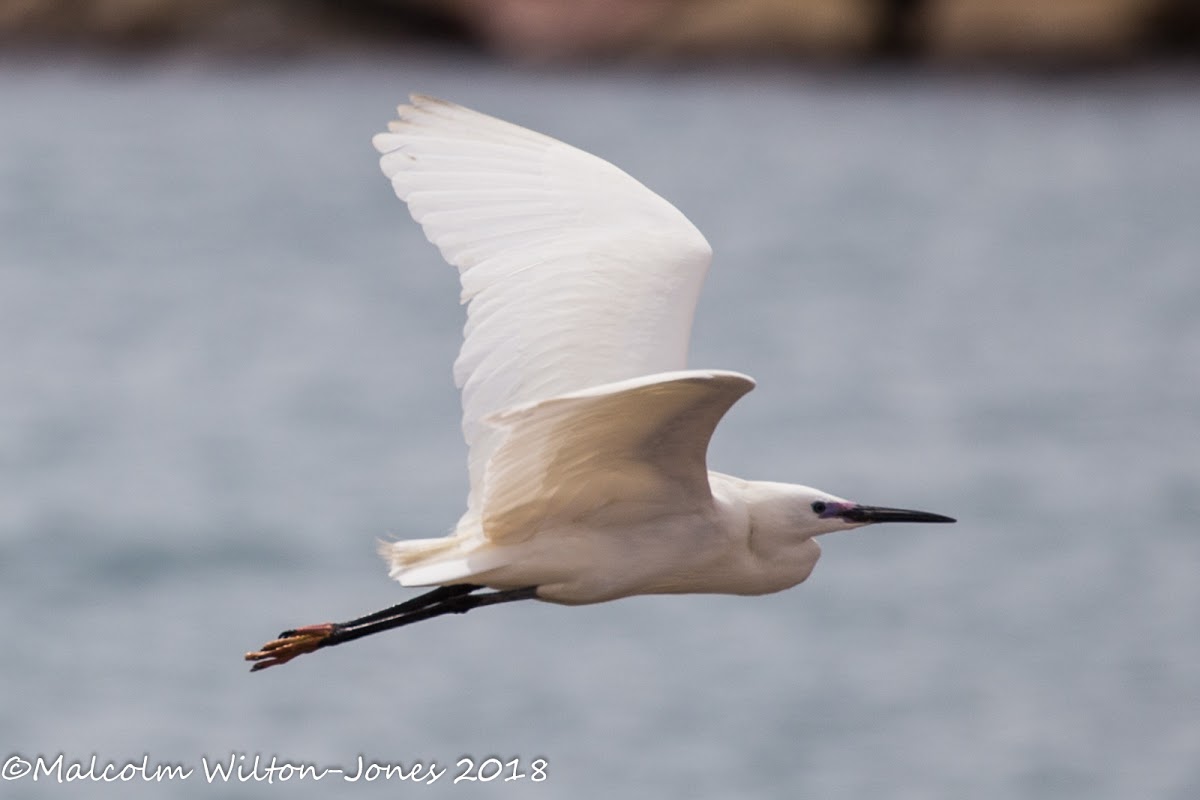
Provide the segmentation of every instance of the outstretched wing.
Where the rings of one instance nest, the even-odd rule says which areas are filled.
[[[374,136],[384,174],[446,260],[459,269],[468,318],[454,376],[462,391],[464,434],[470,449],[471,494],[468,515],[478,514],[484,469],[499,443],[498,432],[484,422],[486,416],[508,408],[599,385],[684,368],[695,306],[712,253],[703,236],[678,210],[612,164],[540,134],[432,97],[413,96],[388,131]]]
[[[537,531],[609,513],[645,517],[647,504],[667,509],[700,508],[711,496],[705,453],[715,427],[734,402],[754,387],[753,379],[737,373],[717,371],[685,371],[648,376],[589,389],[509,409],[487,418],[504,435],[485,472],[482,496],[482,527],[485,538],[497,544],[523,540]]]

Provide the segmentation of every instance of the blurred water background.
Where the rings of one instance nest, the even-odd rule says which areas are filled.
[[[1113,800],[1200,797],[1200,106],[1192,77],[1149,72],[1043,79],[773,69],[537,71],[432,55],[406,58],[325,57],[294,64],[228,66],[71,60],[5,63],[0,78],[0,753],[187,765],[197,774],[172,784],[7,781],[3,797],[419,796],[927,798]],[[957,527],[892,526],[825,538],[822,564],[802,587],[769,598],[651,597],[574,610],[527,603],[424,624],[249,676],[240,655],[288,625],[354,616],[403,598],[374,553],[377,538],[439,535],[457,520],[465,497],[464,454],[450,369],[462,326],[455,279],[380,177],[368,139],[409,90],[434,93],[549,133],[612,160],[678,205],[709,237],[717,256],[697,314],[692,365],[738,369],[760,380],[717,431],[710,465],[746,477],[806,482],[855,499],[954,514]],[[451,766],[434,786],[337,781],[204,783],[199,763],[235,754],[354,769],[356,759]],[[461,756],[547,759],[549,779],[450,785]]]

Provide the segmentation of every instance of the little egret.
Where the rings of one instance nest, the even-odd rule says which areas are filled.
[[[712,256],[707,240],[675,207],[608,162],[538,133],[433,97],[413,96],[385,132],[373,137],[384,175],[442,256],[459,270],[468,322],[453,374],[462,393],[462,427],[469,450],[470,491],[465,512],[450,536],[385,543],[379,548],[395,580],[408,587],[437,587],[399,605],[350,621],[297,627],[244,657],[258,670],[286,662],[301,654],[444,614],[526,599],[576,606],[650,593],[767,594],[795,586],[807,578],[821,554],[815,536],[880,522],[954,522],[939,514],[859,504],[806,486],[746,480],[707,470],[706,451],[717,422],[755,382],[738,372],[685,369],[694,308]]]

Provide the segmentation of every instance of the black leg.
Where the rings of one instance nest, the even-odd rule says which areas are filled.
[[[256,671],[287,662],[302,654],[449,613],[464,613],[475,608],[502,603],[535,598],[537,587],[531,587],[472,594],[483,587],[475,584],[457,584],[439,587],[401,604],[342,623],[324,623],[285,631],[275,640],[266,644],[258,651],[250,652],[245,655],[246,660],[256,662],[250,671]]]
[[[337,628],[348,628],[419,610],[451,598],[462,596],[483,588],[482,586],[473,584],[455,584],[446,586],[439,586],[430,591],[402,603],[349,621],[333,624]],[[297,629],[289,629],[279,634],[279,639],[297,635]]]
[[[450,613],[464,613],[478,607],[535,598],[537,587],[524,587],[518,589],[497,591],[480,594],[461,592],[442,601],[428,604],[415,610],[384,617],[372,615],[361,624],[349,623],[335,626],[334,632],[320,643],[319,647],[331,646]]]

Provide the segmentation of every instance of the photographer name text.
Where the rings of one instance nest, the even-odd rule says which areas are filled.
[[[200,755],[198,763],[167,762],[155,763],[147,753],[138,760],[115,761],[92,754],[87,759],[72,759],[62,753],[51,756],[14,753],[6,757],[0,772],[0,779],[7,781],[27,780],[37,782],[69,783],[86,782],[166,782],[198,779],[210,783],[283,783],[301,781],[339,780],[347,783],[397,781],[428,785],[442,781],[457,784],[524,781],[541,782],[548,778],[549,761],[542,756],[527,760],[520,757],[505,759],[493,756],[479,760],[470,756],[460,757],[452,766],[443,766],[437,761],[379,761],[359,755],[350,766],[283,759],[275,755],[235,753],[215,759]]]

